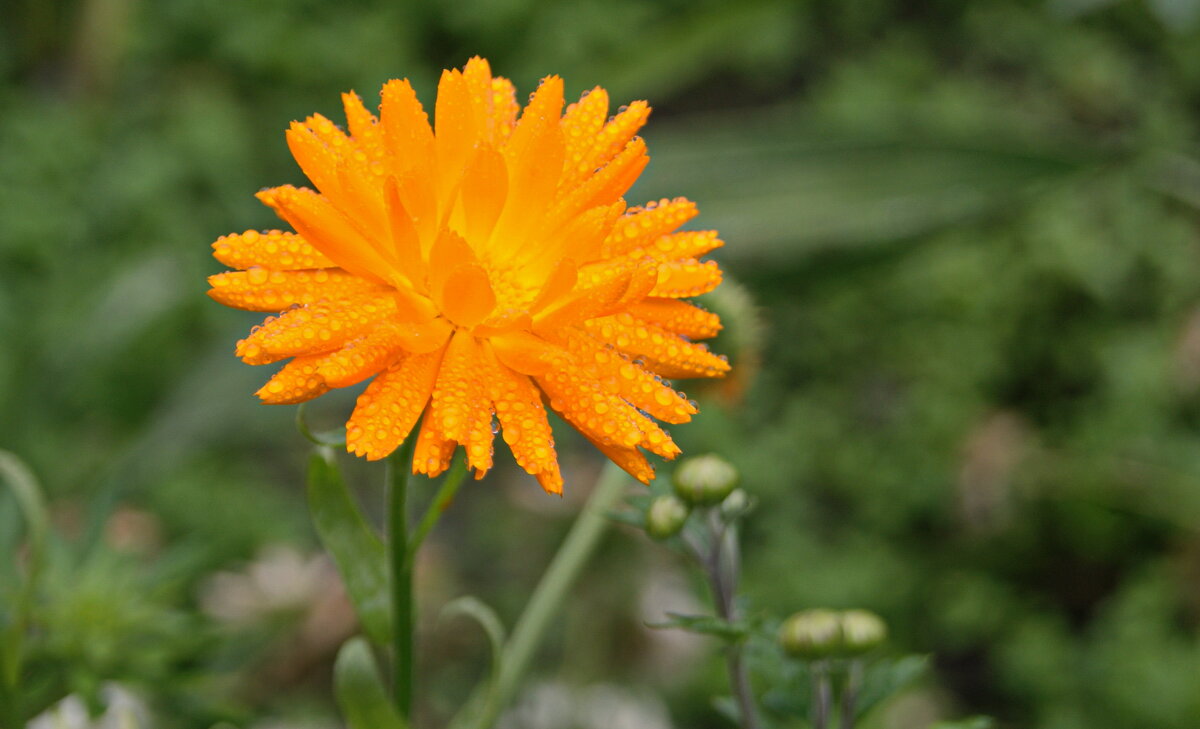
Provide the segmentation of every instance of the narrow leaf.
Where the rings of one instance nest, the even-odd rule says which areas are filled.
[[[751,631],[751,627],[743,621],[731,622],[714,616],[700,615],[686,615],[674,613],[667,613],[669,620],[657,623],[647,623],[647,627],[658,629],[679,629],[694,633],[714,636],[730,642],[739,641],[747,637]]]
[[[378,672],[368,644],[361,638],[353,638],[344,644],[338,654],[334,670],[334,686],[336,698],[349,729],[407,729],[407,724],[398,715],[389,700]]]
[[[15,712],[15,689],[17,685],[23,656],[24,631],[33,607],[33,595],[44,555],[48,526],[48,513],[41,488],[33,474],[18,457],[8,451],[0,451],[0,481],[7,484],[27,525],[28,545],[25,574],[14,596],[11,614],[0,636],[0,720],[9,721],[7,717]]]
[[[506,638],[506,631],[501,621],[493,609],[475,597],[463,596],[452,601],[443,608],[440,619],[444,620],[459,615],[471,618],[482,627],[490,643],[492,660],[483,700],[484,704],[484,715],[490,714],[498,698],[498,681],[502,665],[503,651]]]
[[[38,554],[42,554],[48,521],[47,511],[41,489],[35,477],[22,461],[13,454],[6,451],[0,451],[0,479],[7,483],[15,498],[28,527],[30,542],[30,549]]]
[[[308,481],[308,498],[313,521],[320,539],[334,560],[368,638],[378,646],[390,645],[391,630],[385,548],[383,542],[364,518],[328,451],[319,451],[310,458]]]

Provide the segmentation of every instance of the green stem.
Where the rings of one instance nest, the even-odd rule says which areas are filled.
[[[442,515],[452,502],[463,482],[467,470],[465,457],[458,457],[442,482],[436,495],[420,521],[408,544],[408,552],[411,570],[412,563],[424,540],[436,525]]]
[[[413,688],[414,610],[412,595],[412,571],[408,547],[407,489],[413,451],[416,439],[414,433],[388,458],[386,542],[390,580],[393,638],[393,668],[392,675],[394,700],[402,718],[408,721],[411,716]]]
[[[828,660],[821,660],[812,664],[812,674],[814,702],[813,706],[814,716],[813,721],[814,729],[828,729],[829,722],[832,706],[832,687],[830,673],[830,666]]]
[[[450,727],[470,726],[482,729],[492,726],[501,710],[511,701],[552,620],[558,615],[564,598],[596,548],[609,523],[608,514],[622,497],[629,482],[628,476],[613,463],[608,463],[579,516],[537,586],[504,649],[501,670],[490,696],[478,689],[463,711],[452,720]]]

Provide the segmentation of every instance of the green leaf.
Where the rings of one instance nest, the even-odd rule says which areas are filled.
[[[22,660],[24,636],[27,621],[31,611],[34,591],[45,554],[45,546],[48,529],[48,515],[41,487],[33,474],[18,457],[8,451],[0,451],[0,481],[6,482],[27,525],[28,540],[27,567],[25,575],[15,595],[11,616],[1,624],[4,630],[0,635],[0,718],[9,722],[8,715],[15,712],[9,689],[16,689]]]
[[[309,427],[305,414],[307,403],[300,403],[297,408],[295,418],[296,426],[301,435],[315,445],[327,447],[344,447],[346,444],[345,427],[329,431],[314,431]]]
[[[744,621],[731,622],[714,616],[700,615],[686,615],[674,613],[667,613],[669,620],[659,623],[647,623],[647,627],[658,629],[679,629],[694,633],[714,636],[730,642],[741,641],[751,634],[752,627]]]
[[[349,729],[407,729],[407,723],[401,719],[388,699],[369,646],[362,638],[353,638],[344,644],[338,654],[334,670],[334,687],[336,698]]]
[[[368,638],[378,646],[390,645],[391,628],[385,546],[380,538],[362,515],[330,454],[325,451],[319,451],[310,458],[308,478],[308,498],[313,521],[321,541],[334,560]]]
[[[869,666],[865,674],[863,686],[856,707],[857,717],[862,717],[877,705],[909,686],[928,671],[930,664],[930,656],[920,655],[910,655],[895,659],[878,661]]]
[[[443,608],[439,619],[443,620],[459,615],[471,618],[481,626],[486,634],[491,648],[491,665],[483,700],[484,715],[490,714],[498,697],[498,681],[502,667],[504,646],[506,639],[506,632],[503,624],[493,609],[475,597],[463,596],[452,601]]]
[[[33,474],[18,457],[8,451],[0,451],[0,479],[7,483],[15,498],[28,527],[31,553],[43,554],[48,522],[47,510],[40,486]]]

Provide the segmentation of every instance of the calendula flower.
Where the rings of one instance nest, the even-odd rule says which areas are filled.
[[[684,300],[717,287],[722,275],[716,263],[698,258],[722,244],[714,231],[676,231],[698,211],[682,197],[628,209],[623,196],[648,162],[645,144],[636,134],[651,110],[639,100],[610,118],[608,94],[598,87],[564,110],[563,83],[556,75],[545,78],[521,112],[510,80],[492,76],[487,62],[475,57],[462,69],[442,73],[432,127],[408,80],[389,82],[383,86],[378,119],[353,92],[343,95],[348,130],[317,114],[287,131],[289,148],[316,190],[286,186],[264,189],[257,196],[294,229],[226,235],[214,243],[215,258],[236,270],[211,276],[210,297],[231,307],[276,313],[237,345],[237,355],[251,365],[291,359],[257,394],[266,403],[296,403],[372,378],[347,423],[347,448],[373,460],[395,451],[421,419],[413,459],[413,472],[435,476],[447,469],[456,446],[465,446],[469,466],[479,478],[493,465],[494,420],[518,463],[550,492],[561,493],[562,483],[545,402],[615,462],[643,482],[654,472],[641,449],[672,459],[680,450],[656,421],[686,423],[697,408],[662,378],[722,376],[728,362],[694,341],[714,336],[720,328],[718,317]]]

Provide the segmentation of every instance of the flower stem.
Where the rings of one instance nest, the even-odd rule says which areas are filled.
[[[850,663],[847,681],[843,692],[840,713],[840,723],[842,729],[853,729],[855,722],[856,707],[858,696],[862,686],[864,669],[862,660],[855,660]]]
[[[407,722],[411,715],[413,689],[414,611],[412,591],[412,565],[408,545],[407,489],[413,449],[416,440],[415,433],[388,458],[386,539],[390,578],[393,637],[393,697],[399,713]]]
[[[736,527],[723,523],[714,509],[709,512],[709,527],[712,539],[712,546],[708,557],[702,563],[709,579],[714,601],[719,617],[728,622],[734,622],[738,619],[735,595],[740,559],[738,548]],[[743,729],[757,729],[760,725],[755,702],[743,656],[743,643],[737,642],[728,646],[726,660],[730,684],[737,705]]]
[[[813,708],[814,714],[813,721],[814,729],[828,729],[832,706],[832,688],[829,663],[824,659],[813,664],[812,671],[814,702]]]

